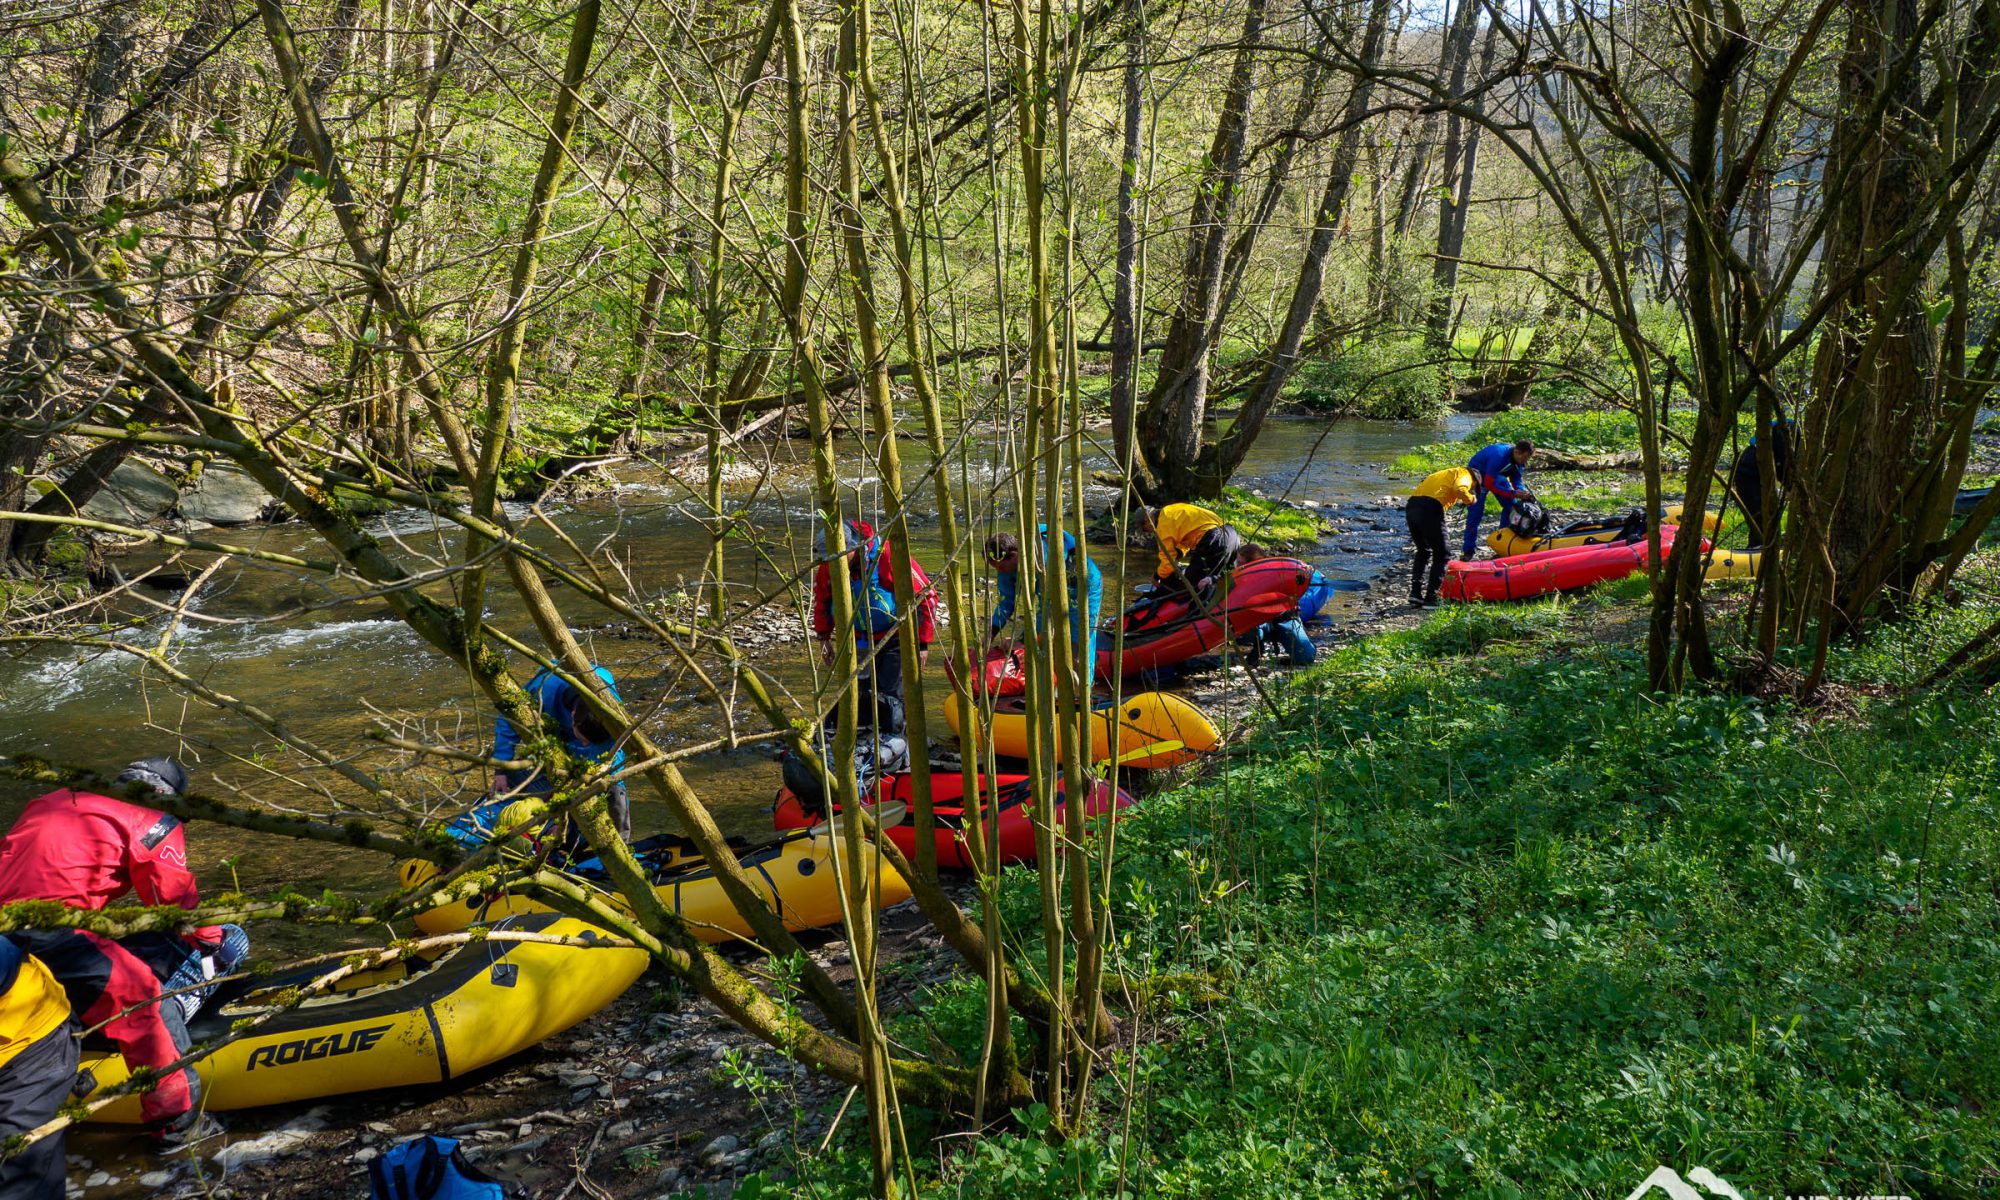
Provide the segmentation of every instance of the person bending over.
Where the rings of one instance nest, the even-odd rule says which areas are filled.
[[[1523,470],[1536,451],[1532,440],[1524,439],[1511,444],[1502,442],[1488,445],[1472,456],[1466,467],[1474,479],[1475,494],[1469,505],[1462,558],[1468,562],[1475,557],[1478,531],[1483,518],[1486,496],[1492,494],[1501,500],[1500,522],[1504,525],[1515,502],[1530,494],[1523,482]]]
[[[1102,602],[1102,574],[1085,549],[1080,549],[1073,534],[1067,531],[1061,533],[1068,598],[1068,615],[1073,653],[1083,691],[1087,694],[1094,681],[1096,629]],[[995,642],[1015,614],[1023,556],[1018,536],[1000,532],[988,538],[985,548],[988,565],[995,572],[996,602],[990,620],[988,643]],[[1047,636],[1047,589],[1036,587],[1037,607],[1035,626],[1038,637]],[[1044,561],[1039,557],[1027,566],[1031,572],[1039,569]],[[1044,539],[1050,536],[1046,523],[1036,527]]]
[[[523,688],[535,702],[541,714],[555,723],[564,746],[572,755],[589,762],[606,764],[609,773],[615,774],[625,766],[625,755],[599,713],[572,684],[558,676],[552,667],[543,667]],[[524,769],[496,771],[492,788],[496,797],[550,797],[554,783],[540,764]],[[529,737],[541,731],[521,731],[505,715],[496,719],[492,758],[498,761],[516,761],[526,733]],[[620,837],[630,841],[630,803],[623,781],[611,785],[606,794],[610,815]],[[591,668],[613,701],[623,704],[612,672],[594,663]]]
[[[86,1028],[101,1025],[130,1068],[163,1072],[141,1102],[142,1115],[161,1144],[172,1147],[203,1137],[220,1126],[195,1108],[199,1085],[193,1070],[165,1071],[192,1046],[185,1025],[214,990],[213,977],[233,970],[248,953],[248,938],[238,926],[222,924],[181,933],[142,933],[114,939],[85,930],[37,930],[9,934],[16,948],[39,959],[63,987],[70,1006]],[[0,843],[0,902],[48,900],[95,911],[131,896],[138,904],[194,909],[199,902],[195,878],[188,866],[183,828],[178,818],[124,800],[75,789],[61,789],[31,801]],[[181,797],[189,784],[186,769],[164,755],[131,763],[114,782],[157,796]]]
[[[1305,627],[1308,616],[1304,611],[1304,604],[1314,602],[1313,615],[1323,606],[1331,590],[1323,575],[1315,569],[1312,583],[1301,597],[1301,603],[1272,621],[1260,626],[1249,640],[1253,653],[1260,658],[1265,646],[1275,647],[1290,665],[1307,666],[1316,661],[1317,649]],[[1239,551],[1238,562],[1245,565],[1272,557],[1263,546],[1255,544],[1247,544]]]
[[[1177,503],[1141,509],[1142,528],[1156,539],[1158,553],[1157,581],[1163,585],[1178,578],[1193,594],[1202,595],[1222,573],[1234,565],[1244,541],[1238,531],[1211,511],[1193,504]]]

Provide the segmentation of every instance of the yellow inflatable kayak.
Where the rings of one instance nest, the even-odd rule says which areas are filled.
[[[1711,581],[1725,580],[1752,579],[1756,576],[1763,552],[1759,550],[1738,550],[1716,549],[1708,556],[1704,570],[1704,578]]]
[[[753,846],[733,838],[730,843],[760,896],[793,932],[836,925],[843,919],[833,857],[838,843],[823,825],[789,834],[777,842]],[[657,895],[667,907],[688,922],[695,936],[712,943],[754,939],[750,927],[727,898],[714,874],[685,839],[664,835],[635,844],[633,849],[651,873]],[[428,933],[445,932],[510,915],[551,911],[536,901],[505,893],[495,897],[455,903],[416,914],[416,927]],[[895,870],[871,854],[868,866],[882,908],[910,897],[909,885]],[[435,876],[438,867],[424,860],[407,860],[398,866],[402,886],[412,888]],[[609,882],[593,858],[571,866],[570,873],[603,889]]]
[[[1488,534],[1486,540],[1498,558],[1557,549],[1611,543],[1628,537],[1636,522],[1636,511],[1625,517],[1590,519],[1573,523],[1554,533],[1537,538],[1527,537],[1503,526]],[[1684,506],[1676,502],[1662,508],[1663,524],[1679,526]],[[1705,534],[1714,536],[1721,521],[1716,513],[1704,513],[1703,526]]]
[[[1114,711],[1108,699],[1097,702],[1092,713],[1090,762],[1099,763],[1118,757],[1124,766],[1154,768],[1182,765],[1216,749],[1221,737],[1213,724],[1198,708],[1178,696],[1156,691],[1129,696]],[[1027,758],[1031,732],[1023,695],[996,698],[988,721],[994,752],[1005,757]],[[945,700],[945,717],[954,734],[961,736],[962,718],[954,691]],[[1161,743],[1169,747],[1150,754],[1125,757]],[[1116,744],[1113,748],[1113,726],[1116,730]]]
[[[444,1082],[529,1048],[603,1009],[640,977],[649,959],[643,950],[479,939],[349,977],[332,991],[275,1014],[197,1063],[203,1108],[222,1111],[281,1104],[380,1088]],[[188,1030],[197,1044],[227,1035],[235,1022],[271,1011],[274,996],[310,982],[316,971],[249,981],[255,990],[229,995],[230,983],[196,1017]],[[602,932],[582,922],[546,913],[500,921],[492,929],[597,940]],[[129,1079],[122,1057],[86,1046],[80,1066],[101,1092]],[[141,1120],[137,1094],[122,1098],[91,1116],[94,1121],[135,1124]]]

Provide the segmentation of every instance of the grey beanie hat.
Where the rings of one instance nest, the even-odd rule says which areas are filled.
[[[154,756],[132,762],[113,781],[119,783],[140,783],[149,787],[157,794],[179,796],[185,796],[190,781],[185,767],[172,756]]]

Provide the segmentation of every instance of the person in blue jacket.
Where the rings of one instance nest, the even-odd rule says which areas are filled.
[[[1065,568],[1069,589],[1068,611],[1073,645],[1079,662],[1082,686],[1087,692],[1094,680],[1096,629],[1102,602],[1102,575],[1086,550],[1080,550],[1072,532],[1062,533]],[[988,538],[985,549],[989,567],[995,572],[996,603],[990,619],[989,642],[996,639],[1015,614],[1022,550],[1018,537],[1008,533],[997,533]],[[1084,576],[1081,602],[1074,567],[1080,557]],[[1037,615],[1037,634],[1046,632],[1046,609]],[[1045,523],[1037,528],[1043,539],[1051,536]]]
[[[576,688],[545,667],[529,680],[524,690],[534,699],[542,713],[555,722],[565,747],[574,755],[593,762],[607,762],[611,774],[623,769],[626,758],[600,717]],[[514,798],[550,795],[553,783],[539,767],[521,771],[497,771],[493,780],[494,795]],[[525,734],[504,715],[496,720],[493,758],[502,762],[516,759]],[[623,782],[613,784],[607,795],[612,818],[621,836],[630,839],[629,801]],[[612,699],[623,704],[610,670],[593,664],[593,671],[605,685]]]
[[[1503,442],[1490,444],[1473,455],[1466,466],[1475,479],[1475,497],[1467,512],[1462,559],[1470,561],[1476,553],[1478,532],[1484,512],[1486,498],[1489,493],[1501,499],[1500,519],[1503,524],[1516,501],[1530,495],[1522,481],[1522,471],[1536,450],[1532,440],[1523,439],[1511,444]]]

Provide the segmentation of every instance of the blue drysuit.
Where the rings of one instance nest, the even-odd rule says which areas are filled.
[[[1501,442],[1488,445],[1473,455],[1466,466],[1475,478],[1475,499],[1468,508],[1463,546],[1465,559],[1471,559],[1476,551],[1478,530],[1484,513],[1486,498],[1489,493],[1500,498],[1502,503],[1500,518],[1503,525],[1515,501],[1526,494],[1522,481],[1522,467],[1512,459],[1512,443]]]
[[[1096,628],[1102,601],[1102,574],[1086,551],[1081,552],[1088,604],[1080,603],[1072,567],[1079,554],[1074,535],[1066,531],[1062,534],[1065,560],[1065,576],[1069,584],[1069,618],[1073,645],[1080,656],[1080,676],[1086,692],[1094,681]],[[1017,602],[1017,575],[1011,572],[1001,572],[996,575],[996,604],[991,617],[991,631],[997,635],[1013,617]],[[1046,637],[1046,608],[1037,615],[1037,634]],[[1050,535],[1046,525],[1038,525],[1038,531],[1045,540]]]
[[[524,689],[536,702],[541,711],[556,722],[565,746],[578,757],[592,761],[602,761],[608,753],[610,769],[614,773],[624,767],[625,757],[621,749],[614,752],[615,741],[587,744],[579,742],[572,720],[572,710],[579,697],[576,689],[546,668],[534,675]],[[523,737],[510,720],[503,716],[496,720],[493,758],[507,762],[516,758]],[[595,665],[593,669],[606,686],[612,698],[622,703],[611,671]],[[546,792],[548,784],[541,782],[541,791]],[[535,789],[532,785],[525,790],[534,795]]]
[[[1308,622],[1317,617],[1331,598],[1334,590],[1330,583],[1320,571],[1314,569],[1310,584],[1301,595],[1298,603],[1299,619],[1303,622]]]

